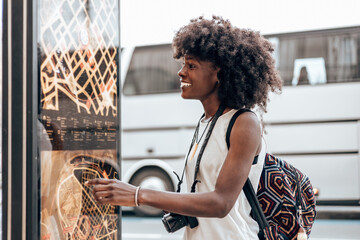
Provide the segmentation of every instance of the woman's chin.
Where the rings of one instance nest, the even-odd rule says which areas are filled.
[[[181,97],[184,99],[192,99],[190,96],[182,91],[181,93]]]
[[[185,94],[183,90],[181,90],[181,96],[183,99],[187,99],[186,92]]]

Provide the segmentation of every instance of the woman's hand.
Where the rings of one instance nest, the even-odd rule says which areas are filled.
[[[115,179],[108,179],[99,178],[88,181],[84,184],[88,186],[93,186],[93,195],[96,201],[100,204],[107,204],[125,206],[135,206],[135,197],[136,187],[132,185],[123,182]]]

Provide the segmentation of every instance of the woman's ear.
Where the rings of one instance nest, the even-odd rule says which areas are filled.
[[[215,66],[214,68],[215,74],[213,75],[215,75],[217,80],[216,85],[216,86],[220,85],[219,75],[220,69],[220,68]]]
[[[218,66],[217,69],[218,67],[217,76],[219,83],[220,85],[221,81],[220,79],[225,79],[223,78],[224,76],[223,77],[224,73],[222,70],[222,68],[221,70]]]

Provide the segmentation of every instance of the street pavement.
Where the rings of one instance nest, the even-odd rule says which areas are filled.
[[[177,233],[168,234],[163,226],[160,218],[142,218],[130,215],[125,215],[122,219],[122,240],[182,240],[183,230],[179,230]],[[360,219],[317,219],[312,229],[312,232],[309,239],[312,240],[360,240]]]

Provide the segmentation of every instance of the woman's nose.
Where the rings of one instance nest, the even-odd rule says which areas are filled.
[[[178,72],[178,74],[177,72],[178,76],[183,77],[185,76],[185,71],[183,66]]]

